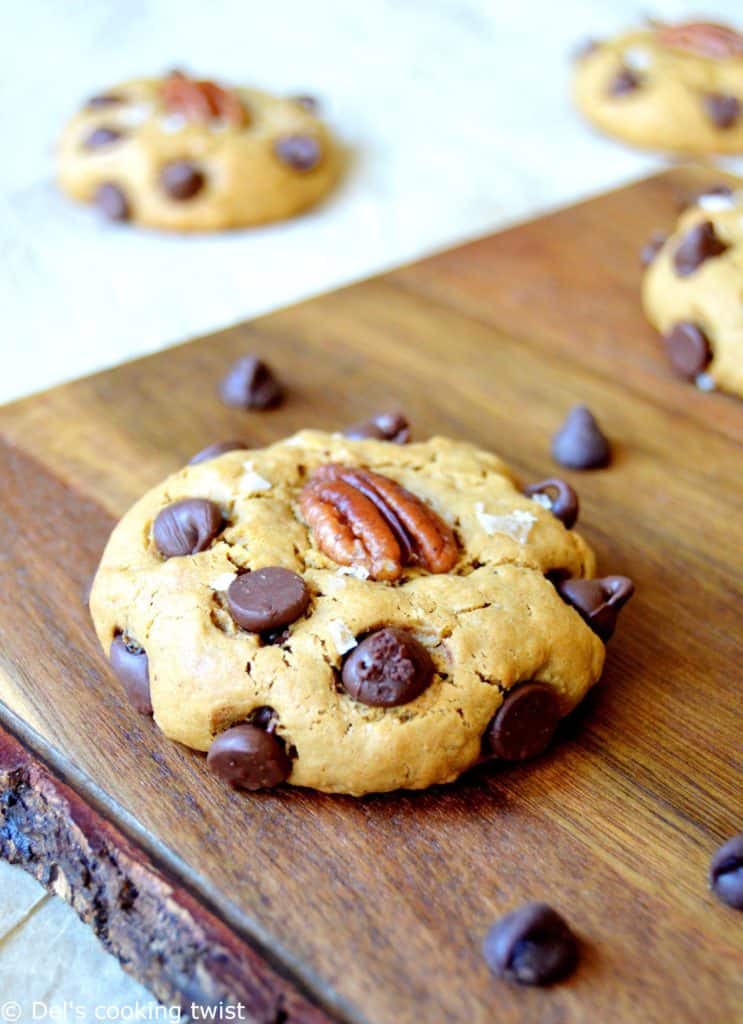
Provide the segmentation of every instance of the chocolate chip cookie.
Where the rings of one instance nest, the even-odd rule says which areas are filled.
[[[208,755],[207,764],[225,783],[248,790],[283,783],[354,795],[449,782],[483,759],[519,760],[544,751],[561,717],[572,710],[601,675],[605,643],[633,586],[625,577],[595,578],[595,555],[573,527],[578,513],[578,497],[566,482],[552,478],[522,488],[499,457],[444,437],[410,444],[305,431],[262,450],[229,450],[189,465],[144,496],[122,519],[109,540],[89,600],[99,640],[132,703],[173,739]]]
[[[684,212],[672,234],[658,248],[645,271],[642,294],[644,309],[649,320],[662,334],[667,355],[674,370],[704,390],[721,389],[743,397],[743,306],[741,302],[741,283],[743,279],[743,192],[729,193],[719,191],[698,197],[696,205]]]
[[[576,59],[573,89],[575,102],[584,115],[602,131],[639,147],[681,153],[743,153],[743,36],[731,28],[706,22],[689,22],[675,25],[653,23],[647,27],[604,42],[595,42],[583,48]]]
[[[208,80],[198,80],[178,71],[164,77],[128,81],[90,99],[65,127],[59,151],[58,175],[61,188],[74,198],[97,205],[106,218],[180,231],[208,231],[261,223],[290,217],[315,203],[330,190],[339,173],[339,151],[326,127],[302,98],[279,98],[254,89],[225,87]]]

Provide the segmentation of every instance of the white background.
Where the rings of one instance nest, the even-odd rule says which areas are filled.
[[[649,4],[602,0],[257,0],[26,0],[5,5],[0,39],[0,298],[1,402],[271,309],[652,171],[663,161],[596,136],[574,115],[568,99],[569,54],[577,42],[640,22]],[[127,77],[158,72],[176,65],[213,77],[258,85],[283,93],[311,92],[321,97],[327,118],[354,154],[350,173],[336,195],[315,212],[283,225],[213,237],[173,237],[100,223],[91,211],[66,202],[53,186],[54,141],[64,120],[88,96]],[[88,1003],[124,1005],[148,998],[97,945],[72,912],[16,870],[0,864],[0,999]],[[652,14],[671,19],[686,14],[741,20],[740,0],[700,3],[658,2]]]

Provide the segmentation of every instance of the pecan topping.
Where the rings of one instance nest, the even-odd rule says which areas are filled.
[[[211,81],[193,79],[179,71],[173,71],[164,81],[162,87],[163,100],[167,109],[172,112],[181,114],[190,120],[205,121],[220,119],[238,128],[246,125],[249,120],[248,114],[236,92],[226,89]]]
[[[713,59],[721,59],[734,57],[743,58],[743,36],[732,28],[719,24],[704,22],[688,22],[675,25],[658,24],[655,28],[656,40],[660,45]]]
[[[320,549],[339,564],[364,567],[372,578],[392,581],[400,577],[404,565],[419,564],[431,572],[440,573],[449,571],[457,561],[458,551],[453,531],[429,506],[393,480],[366,469],[348,467],[334,463],[321,466],[313,473],[300,495],[300,508]]]

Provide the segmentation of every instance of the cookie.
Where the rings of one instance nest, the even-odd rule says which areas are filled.
[[[667,355],[675,371],[705,390],[718,388],[743,397],[743,308],[740,297],[743,278],[743,192],[727,194],[720,191],[698,197],[697,203],[682,214],[673,233],[660,246],[644,272],[642,298],[646,316],[662,335]]]
[[[58,177],[61,188],[75,199],[96,204],[107,218],[178,231],[209,231],[262,223],[289,217],[313,205],[329,191],[339,174],[339,151],[326,127],[302,99],[279,98],[251,88],[229,89],[173,71],[168,77],[131,80],[91,99],[68,123],[62,135],[58,158]]]
[[[743,152],[743,37],[733,29],[709,23],[695,22],[675,25],[654,24],[607,41],[593,43],[583,48],[576,60],[573,84],[574,100],[586,118],[604,132],[631,144],[650,149],[691,154]]]
[[[631,583],[617,576],[596,581],[594,554],[573,526],[578,499],[566,483],[552,479],[532,485],[527,496],[502,460],[470,445],[441,438],[407,444],[305,431],[262,450],[232,450],[184,468],[145,495],[120,521],[109,540],[92,589],[90,607],[100,643],[137,708],[153,708],[155,722],[168,737],[208,755],[208,766],[229,784],[248,789],[282,782],[353,795],[449,782],[486,757],[515,760],[541,753],[562,717],[573,709],[601,675],[606,637],[631,591]],[[150,693],[141,692],[145,669]]]

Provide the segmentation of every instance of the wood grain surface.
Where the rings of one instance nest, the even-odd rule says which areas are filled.
[[[57,766],[79,769],[111,817],[237,931],[255,943],[339,1020],[380,1023],[641,1022],[728,1024],[739,1018],[743,1001],[743,916],[717,903],[705,885],[709,856],[721,840],[743,828],[741,792],[741,638],[743,401],[698,391],[673,377],[638,304],[640,245],[653,229],[672,226],[681,196],[721,177],[708,171],[679,170],[228,331],[20,402],[0,411],[2,470],[0,560],[0,696]],[[421,793],[350,799],[288,789],[253,795],[232,793],[207,773],[203,758],[169,742],[128,708],[96,645],[82,597],[112,523],[142,492],[211,440],[239,436],[257,447],[306,425],[334,429],[396,401],[406,409],[420,438],[435,432],[473,440],[502,454],[529,480],[552,474],[548,440],[572,403],[585,402],[595,411],[614,443],[615,461],[607,471],[564,474],[581,494],[581,529],[597,550],[602,571],[629,574],[638,586],[610,648],[604,680],[563,729],[551,752],[525,767],[478,770],[455,785]],[[545,899],[565,913],[583,940],[582,964],[570,982],[546,991],[517,988],[491,978],[479,954],[482,936],[493,919],[527,899]],[[250,414],[224,408],[214,395],[229,360],[249,350],[267,358],[289,386],[287,404],[272,413]]]

